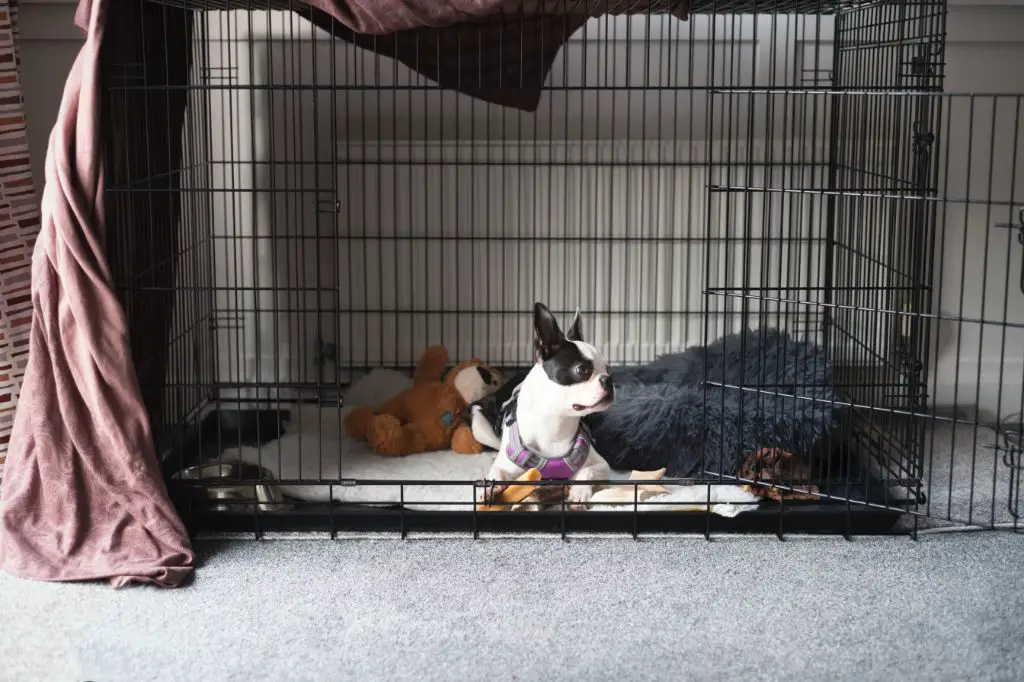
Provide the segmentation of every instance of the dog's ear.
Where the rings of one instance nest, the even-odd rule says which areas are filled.
[[[565,341],[565,337],[561,331],[554,317],[550,311],[543,303],[537,302],[534,309],[534,316],[535,336],[534,343],[535,351],[538,361],[546,361],[555,355]]]
[[[566,335],[566,338],[571,341],[583,341],[583,338],[581,328],[581,316],[579,308],[577,308],[573,321]]]

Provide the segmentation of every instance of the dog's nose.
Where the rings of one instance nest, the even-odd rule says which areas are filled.
[[[606,392],[611,393],[614,391],[614,386],[612,378],[608,375],[602,375],[599,380],[602,387]]]

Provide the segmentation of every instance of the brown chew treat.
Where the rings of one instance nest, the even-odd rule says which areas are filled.
[[[652,471],[633,470],[630,475],[628,480],[659,480],[663,479],[667,471],[666,467]]]
[[[659,495],[667,494],[668,490],[661,485],[637,485],[635,492],[633,486],[619,485],[607,487],[594,493],[590,501],[591,504],[607,505],[612,504],[631,504],[635,502],[644,502]]]
[[[491,504],[476,507],[481,511],[492,511],[509,510],[511,506],[520,503],[534,492],[540,486],[532,485],[509,485]],[[514,481],[517,482],[535,482],[541,479],[540,471],[532,467]]]
[[[815,500],[819,490],[817,486],[806,483],[811,477],[808,465],[789,452],[776,448],[764,448],[747,457],[737,474],[742,478],[758,482],[744,485],[743,488],[751,493],[777,501],[783,500]],[[784,490],[774,487],[773,482],[785,486],[795,488],[795,490]]]
[[[591,499],[591,503],[610,504],[631,504],[635,502],[642,502],[656,496],[669,493],[664,486],[653,484],[623,485],[608,486],[596,492]],[[664,468],[652,471],[633,470],[627,480],[634,481],[659,480],[664,478],[667,470]]]

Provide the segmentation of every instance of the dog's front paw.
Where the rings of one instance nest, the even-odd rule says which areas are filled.
[[[567,503],[571,511],[583,511],[589,509],[589,502],[593,494],[593,486],[578,484],[570,487],[567,497]]]

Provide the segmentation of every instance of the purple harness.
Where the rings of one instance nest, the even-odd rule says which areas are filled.
[[[589,434],[585,426],[581,424],[572,446],[567,454],[559,458],[549,459],[541,457],[532,452],[522,444],[517,424],[513,423],[508,426],[508,446],[506,452],[509,459],[523,469],[536,468],[540,473],[543,480],[569,480],[580,470],[588,458],[591,446]]]

